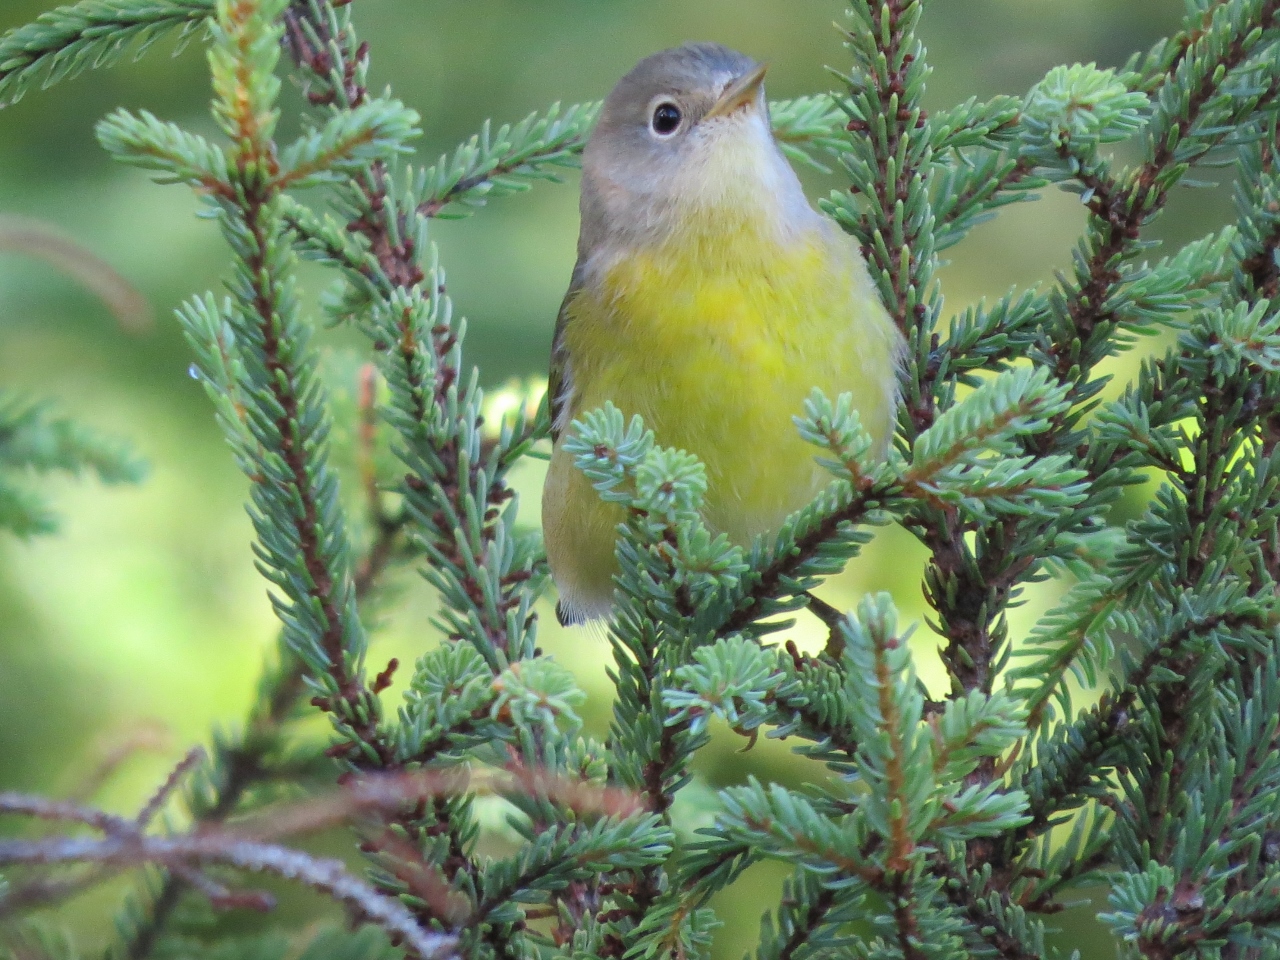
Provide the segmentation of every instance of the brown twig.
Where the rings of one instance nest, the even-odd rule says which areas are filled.
[[[146,722],[129,731],[123,740],[113,743],[109,740],[94,747],[94,752],[102,751],[96,764],[87,775],[82,776],[75,786],[67,795],[67,799],[75,801],[86,801],[92,798],[126,761],[144,751],[161,751],[169,745],[169,733],[157,722]]]
[[[40,258],[80,283],[108,307],[122,330],[134,334],[148,333],[154,326],[153,312],[145,296],[109,263],[46,224],[32,219],[13,215],[0,215],[0,250],[21,253]]]
[[[242,839],[229,832],[205,830],[195,834],[159,837],[129,832],[116,833],[100,839],[88,838],[49,837],[38,840],[0,840],[0,864],[38,866],[91,863],[119,869],[131,869],[150,863],[182,871],[222,864],[253,872],[270,872],[305,884],[356,910],[358,915],[399,938],[425,960],[449,956],[453,938],[424,930],[401,903],[380,893],[348,872],[341,861],[322,859],[278,845]]]
[[[206,755],[202,747],[197,746],[191,749],[170,772],[161,786],[144,805],[137,817],[136,821],[140,828],[147,826],[162,809],[179,786],[196,767],[205,761]]]

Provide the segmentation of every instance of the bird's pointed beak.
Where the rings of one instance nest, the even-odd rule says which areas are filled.
[[[729,84],[703,119],[708,119],[728,115],[754,102],[761,87],[768,68],[768,64],[761,64],[738,77]]]

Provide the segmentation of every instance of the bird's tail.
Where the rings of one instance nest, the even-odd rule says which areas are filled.
[[[555,612],[558,623],[562,626],[575,626],[585,624],[589,618],[579,609],[567,604],[562,598],[556,603]]]

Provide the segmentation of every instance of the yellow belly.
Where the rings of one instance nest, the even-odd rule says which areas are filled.
[[[691,451],[707,466],[708,488],[703,511],[709,527],[741,545],[779,528],[786,516],[808,503],[831,478],[814,461],[815,449],[801,440],[792,420],[815,385],[831,396],[851,391],[864,423],[883,448],[892,427],[897,337],[848,238],[819,230],[783,251],[771,244],[731,244],[732,257],[682,257],[664,250],[626,258],[608,270],[594,289],[583,288],[568,307],[565,337],[574,389],[572,417],[611,401],[628,417],[638,413],[662,445]],[[604,503],[557,443],[543,494],[543,523],[551,569],[567,607],[589,616],[606,613],[611,596],[618,508]]]

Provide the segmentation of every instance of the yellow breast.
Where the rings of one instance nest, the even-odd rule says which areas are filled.
[[[627,417],[639,413],[660,444],[691,451],[706,464],[709,485],[703,512],[710,527],[741,544],[778,528],[787,515],[810,501],[831,478],[814,462],[815,450],[800,439],[792,420],[815,385],[831,396],[851,391],[864,423],[882,445],[889,435],[893,413],[897,336],[849,239],[830,229],[814,230],[782,245],[746,228],[721,232],[703,229],[697,237],[619,259],[584,286],[568,306],[565,339],[574,391],[570,411],[574,418],[611,400]],[[544,494],[543,517],[549,561],[566,605],[594,615],[608,609],[618,508],[603,504],[557,444]]]

